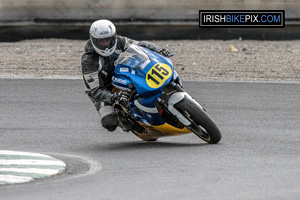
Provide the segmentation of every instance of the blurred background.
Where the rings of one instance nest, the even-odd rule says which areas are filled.
[[[167,39],[236,39],[241,38],[245,39],[272,40],[285,40],[300,39],[300,0],[189,0],[95,0],[0,0],[0,41],[17,41],[25,39],[48,38],[83,39],[82,40],[88,39],[88,33],[89,27],[93,21],[104,18],[116,23],[118,34],[130,37],[137,40],[146,39],[162,40]],[[285,28],[199,28],[199,10],[285,10]]]

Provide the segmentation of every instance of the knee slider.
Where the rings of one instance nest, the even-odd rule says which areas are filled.
[[[115,112],[114,111],[113,107],[109,105],[107,105],[102,107],[101,107],[98,112],[100,116],[102,126],[109,131],[114,131],[117,127],[119,123],[118,122],[118,118]]]

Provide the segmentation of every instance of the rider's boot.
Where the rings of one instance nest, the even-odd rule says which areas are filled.
[[[99,110],[98,112],[100,116],[102,126],[109,131],[115,131],[119,124],[117,115],[114,111],[113,107],[110,105],[102,105]]]

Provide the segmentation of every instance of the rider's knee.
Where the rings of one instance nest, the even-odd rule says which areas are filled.
[[[98,112],[99,112],[100,117],[102,126],[109,131],[113,131],[118,127],[119,121],[118,123],[118,118],[115,112],[114,111],[113,107],[109,105],[104,105],[106,106],[101,107]]]

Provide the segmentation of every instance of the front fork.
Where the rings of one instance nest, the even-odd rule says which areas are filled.
[[[191,100],[203,110],[205,111],[201,105],[197,102],[186,92],[184,90],[181,86],[173,82],[172,82],[170,83],[177,92],[172,94],[169,99],[168,104],[163,100],[159,98],[157,99],[160,105],[161,105],[165,108],[163,109],[166,110],[172,114],[185,126],[190,130],[193,130],[196,124],[195,123],[186,113],[182,113],[173,106],[178,103],[184,99],[184,98],[188,98]]]

